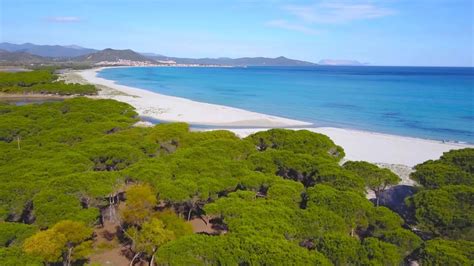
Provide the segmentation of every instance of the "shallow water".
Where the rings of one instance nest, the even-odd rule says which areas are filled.
[[[318,126],[332,126],[357,129],[409,136],[443,140],[462,141],[474,143],[474,68],[381,67],[258,67],[236,68],[188,68],[166,67],[118,68],[106,69],[100,72],[99,77],[114,80],[121,84],[137,87],[168,95],[182,97],[203,102],[225,105],[268,114],[311,122]]]

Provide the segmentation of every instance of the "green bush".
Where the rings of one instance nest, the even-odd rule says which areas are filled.
[[[97,88],[93,85],[71,84],[60,81],[55,81],[57,77],[47,70],[34,70],[36,71],[24,72],[13,72],[15,73],[0,72],[0,93],[26,94],[29,93],[49,94],[68,95],[92,95],[97,94]]]

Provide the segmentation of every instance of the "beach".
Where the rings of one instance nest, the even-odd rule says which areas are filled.
[[[186,122],[192,124],[215,126],[257,127],[294,127],[311,125],[311,123],[252,112],[236,108],[219,105],[203,103],[181,98],[159,94],[145,90],[117,84],[113,81],[104,79],[96,76],[96,73],[101,69],[91,69],[78,72],[82,77],[92,84],[96,84],[108,87],[123,93],[121,94],[106,92],[98,95],[103,98],[111,98],[128,103],[135,107],[137,111],[140,115],[164,121],[175,122]]]
[[[108,98],[125,102],[135,107],[140,116],[156,119],[161,121],[178,122],[184,122],[192,124],[219,127],[233,132],[240,137],[244,137],[255,132],[275,127],[295,129],[305,129],[327,135],[337,144],[344,148],[346,155],[345,160],[362,160],[379,164],[402,165],[410,168],[427,160],[439,158],[445,152],[454,149],[460,149],[474,146],[469,144],[455,143],[408,137],[333,127],[312,127],[311,123],[258,113],[221,105],[204,103],[182,98],[164,95],[141,89],[118,84],[113,81],[97,77],[97,73],[102,68],[73,72],[89,83],[98,85],[100,91],[99,95],[93,97]]]

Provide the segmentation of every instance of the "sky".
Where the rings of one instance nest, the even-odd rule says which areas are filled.
[[[418,66],[473,66],[474,44],[474,0],[307,0],[293,1],[271,0],[154,0],[61,0],[0,0],[0,42],[71,45],[100,49],[108,48],[125,49],[181,57],[229,57],[260,56],[273,57],[282,56],[315,62],[324,59],[356,60],[373,65]]]

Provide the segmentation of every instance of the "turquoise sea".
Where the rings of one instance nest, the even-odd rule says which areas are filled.
[[[100,77],[116,81],[120,84],[141,88],[163,94],[181,97],[203,102],[225,105],[314,123],[315,126],[328,126],[349,128],[407,136],[474,143],[474,68],[412,67],[335,67],[318,66],[314,67],[254,67],[212,68],[198,67],[192,68],[166,67],[113,68],[103,70],[99,73]]]

